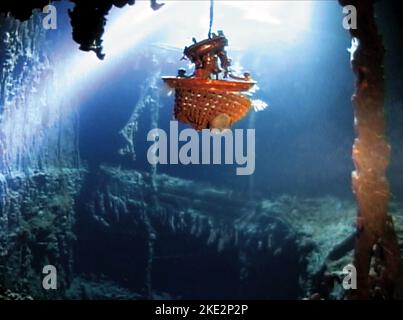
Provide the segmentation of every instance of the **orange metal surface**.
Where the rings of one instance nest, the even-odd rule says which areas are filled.
[[[251,81],[237,81],[217,80],[194,78],[184,78],[172,77],[167,77],[162,77],[163,81],[170,87],[174,89],[198,89],[210,92],[223,92],[238,92],[247,91],[251,89],[257,82]]]
[[[251,101],[246,97],[237,93],[218,93],[204,90],[182,89],[176,89],[174,112],[175,118],[180,121],[191,125],[198,130],[216,128],[214,124],[216,118],[224,115],[228,117],[230,120],[229,126],[242,118],[247,114],[251,107]]]

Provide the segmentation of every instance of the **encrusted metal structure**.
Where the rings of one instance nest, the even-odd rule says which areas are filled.
[[[392,219],[388,212],[388,207],[390,195],[386,172],[390,156],[390,147],[387,142],[385,136],[384,101],[385,96],[383,60],[385,51],[381,37],[378,32],[374,14],[374,6],[373,1],[361,0],[339,0],[342,6],[354,5],[357,11],[357,28],[349,30],[352,37],[351,60],[352,68],[357,77],[356,84],[356,90],[352,99],[354,110],[354,118],[356,137],[353,148],[353,158],[356,170],[352,174],[353,190],[356,196],[358,207],[357,226],[358,230],[355,248],[354,262],[357,272],[357,289],[350,292],[350,299],[389,299],[393,298],[399,270],[400,256]]]

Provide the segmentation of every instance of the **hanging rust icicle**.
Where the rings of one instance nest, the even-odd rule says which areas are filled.
[[[383,60],[385,51],[381,37],[378,33],[374,15],[374,6],[372,1],[364,0],[339,0],[341,5],[354,5],[357,10],[357,18],[358,28],[349,30],[352,37],[351,60],[352,68],[357,77],[355,94],[352,99],[354,109],[356,137],[353,148],[353,158],[355,166],[355,170],[352,175],[353,190],[356,196],[358,207],[357,227],[358,231],[355,248],[354,263],[357,270],[357,289],[350,292],[350,299],[392,299],[399,270],[399,250],[392,220],[388,212],[388,204],[390,195],[388,183],[385,174],[389,162],[390,148],[385,138]]]

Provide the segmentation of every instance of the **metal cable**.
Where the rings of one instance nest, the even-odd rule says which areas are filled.
[[[211,38],[211,32],[213,23],[214,13],[214,3],[213,1],[215,0],[210,0],[210,20],[209,27],[208,38]]]

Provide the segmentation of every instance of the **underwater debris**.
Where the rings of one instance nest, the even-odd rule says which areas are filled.
[[[66,292],[67,299],[74,300],[136,300],[145,299],[141,294],[131,291],[126,288],[120,286],[103,275],[89,277],[88,275],[80,275],[75,276],[70,286]]]
[[[255,111],[260,111],[265,110],[268,106],[269,105],[265,102],[259,99],[253,99],[252,102],[252,107],[253,107]]]
[[[0,301],[5,300],[33,300],[33,298],[29,295],[14,292],[11,290],[3,288],[0,284]]]

